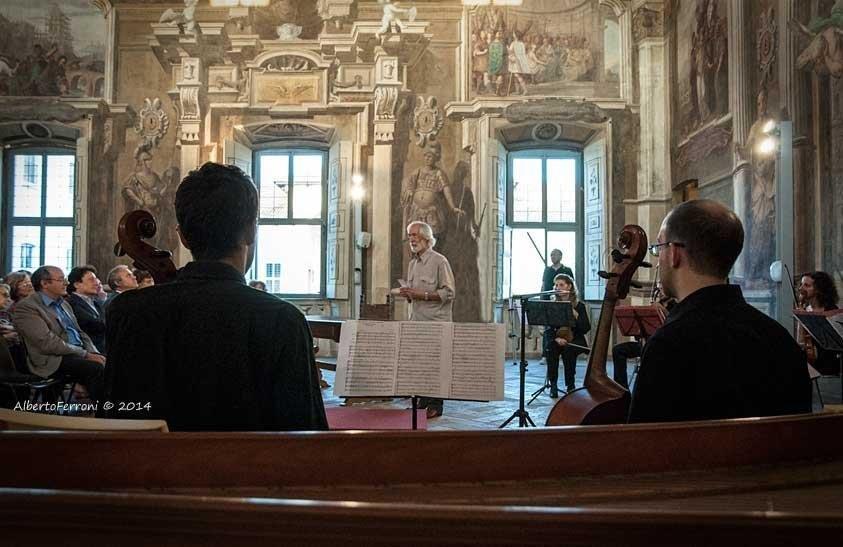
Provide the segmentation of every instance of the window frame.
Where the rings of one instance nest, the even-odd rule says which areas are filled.
[[[578,289],[583,295],[584,249],[584,161],[582,149],[567,148],[533,148],[511,151],[507,154],[506,222],[509,229],[544,229],[545,266],[549,260],[548,232],[575,232],[576,254],[574,260]],[[516,159],[542,159],[542,221],[514,221],[514,163]],[[573,159],[575,163],[575,222],[548,222],[548,202],[547,159]]]
[[[45,234],[47,227],[70,227],[73,233],[72,242],[71,264],[75,264],[78,255],[77,242],[77,204],[79,188],[78,171],[78,160],[75,147],[57,145],[47,146],[20,146],[7,149],[3,155],[3,174],[4,188],[2,193],[3,205],[2,209],[3,221],[2,226],[5,233],[3,239],[3,265],[5,273],[12,271],[12,259],[15,251],[12,249],[14,226],[38,227],[40,232],[39,254],[41,263],[33,266],[33,270],[44,264],[46,239]],[[41,191],[41,202],[40,207],[43,214],[39,217],[14,217],[14,174],[15,156],[25,156],[27,155],[38,155],[42,156]],[[71,217],[46,217],[47,197],[48,156],[74,156],[72,211]]]
[[[288,185],[287,218],[260,218],[260,206],[258,212],[258,233],[261,225],[317,225],[321,226],[320,263],[320,284],[319,293],[271,293],[288,300],[321,299],[325,297],[327,282],[327,205],[328,151],[318,148],[296,147],[280,147],[257,150],[253,151],[253,174],[258,192],[258,197],[260,205],[261,178],[261,157],[266,156],[288,156]],[[320,218],[293,218],[295,194],[294,183],[294,162],[293,157],[302,155],[322,156],[321,199]],[[255,252],[255,261],[249,272],[250,280],[260,280],[266,282],[257,270],[261,242],[259,237]]]

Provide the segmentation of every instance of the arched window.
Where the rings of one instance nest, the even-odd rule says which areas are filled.
[[[57,266],[66,271],[73,267],[75,229],[76,158],[73,152],[59,148],[22,148],[9,150],[5,155],[4,200],[5,237],[4,248],[4,272],[22,269],[31,270],[45,264]]]
[[[259,223],[257,253],[250,277],[265,281],[268,292],[290,297],[323,297],[325,293],[325,275],[326,163],[326,153],[320,150],[304,149],[273,149],[255,152],[255,178],[260,194]]]

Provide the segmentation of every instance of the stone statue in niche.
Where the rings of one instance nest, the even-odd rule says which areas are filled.
[[[403,23],[398,16],[406,13],[410,22],[415,21],[416,15],[416,7],[404,8],[399,7],[397,2],[393,2],[390,0],[377,0],[383,7],[383,15],[381,21],[381,26],[376,33],[376,39],[381,40],[383,36],[388,33],[400,33],[403,27]]]
[[[284,23],[276,28],[277,35],[279,40],[286,41],[294,40],[298,38],[302,31],[302,26],[289,23]]]
[[[798,21],[792,20],[789,23],[791,30],[809,40],[809,44],[801,54],[797,57],[796,64],[800,69],[813,71],[822,76],[827,75],[837,78],[843,77],[843,0],[837,0],[828,17],[815,17],[807,27]]]
[[[775,249],[775,168],[776,154],[772,152],[764,153],[759,149],[759,145],[766,136],[762,129],[766,122],[772,119],[767,110],[767,91],[762,88],[757,97],[757,118],[750,129],[744,154],[749,159],[752,170],[752,182],[750,190],[751,201],[749,231],[749,252],[750,260],[749,279],[755,283],[768,277],[769,264],[773,261]]]
[[[438,164],[441,159],[441,145],[435,141],[430,141],[424,149],[424,165],[412,172],[403,182],[401,196],[401,205],[403,209],[403,227],[414,221],[423,221],[430,225],[436,238],[441,240],[446,230],[449,214],[464,215],[463,211],[458,208],[453,197],[448,177]]]
[[[178,25],[181,33],[196,34],[195,10],[199,0],[184,0],[185,8],[183,11],[179,12],[170,7],[160,16],[159,23],[168,23],[171,25]]]

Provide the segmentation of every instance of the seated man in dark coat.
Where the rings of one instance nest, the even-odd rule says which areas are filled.
[[[73,268],[67,276],[68,284],[67,292],[69,293],[67,300],[72,309],[81,329],[89,336],[101,353],[105,354],[105,319],[104,304],[98,297],[102,287],[101,283],[97,276],[96,269],[92,266],[87,265]]]
[[[175,205],[180,239],[195,259],[179,271],[176,281],[123,293],[113,299],[108,309],[107,336],[110,363],[106,372],[106,398],[116,405],[110,416],[166,419],[171,430],[313,430],[328,429],[312,351],[312,338],[305,318],[294,305],[247,286],[244,276],[253,258],[257,227],[258,197],[254,183],[236,167],[207,163],[184,179],[176,192]],[[115,413],[121,402],[140,403],[141,411]]]
[[[644,348],[630,412],[630,422],[653,422],[718,419],[807,413],[811,411],[811,388],[804,353],[784,327],[744,301],[740,287],[728,284],[727,277],[743,246],[744,232],[739,218],[722,204],[708,200],[694,200],[678,205],[663,221],[657,242],[649,248],[658,258],[663,293],[678,299],[663,326],[656,331]]]

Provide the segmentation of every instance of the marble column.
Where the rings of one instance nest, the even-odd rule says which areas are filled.
[[[808,211],[809,198],[813,193],[813,182],[807,173],[813,150],[808,128],[808,96],[806,92],[809,75],[803,71],[797,70],[794,63],[803,47],[796,34],[788,30],[788,23],[793,20],[804,20],[811,3],[799,0],[779,0],[777,7],[778,25],[778,56],[779,90],[782,108],[786,110],[793,125],[794,144],[793,153],[794,206],[796,211]],[[808,270],[813,261],[810,245],[813,231],[812,219],[813,213],[799,215],[795,218],[793,227],[795,247],[794,263],[792,267],[796,270]]]
[[[740,152],[746,144],[749,132],[756,110],[748,73],[754,65],[750,60],[748,41],[752,35],[747,33],[748,26],[747,5],[743,0],[728,0],[728,37],[729,105],[732,116],[733,139],[735,145],[733,175],[733,209],[747,228],[750,214],[749,194],[752,177],[748,151]],[[745,238],[744,249],[733,267],[733,278],[739,280],[745,277],[747,269],[748,249],[749,240]]]
[[[201,126],[202,114],[200,104],[200,94],[203,80],[201,76],[203,67],[201,59],[193,57],[184,57],[181,63],[180,78],[177,83],[179,111],[179,132],[178,136],[180,147],[180,174],[185,175],[201,166]],[[175,252],[174,260],[179,268],[190,262],[192,257],[188,249],[179,242],[178,248]]]
[[[640,113],[640,148],[636,199],[626,200],[627,208],[632,204],[637,210],[637,222],[646,232],[649,238],[654,240],[670,207],[671,196],[669,132],[665,131],[669,117],[669,98],[665,76],[667,67],[667,40],[662,36],[654,36],[641,39],[638,45]],[[650,280],[654,274],[650,269],[639,273],[641,280]],[[619,157],[612,161],[620,161]]]

